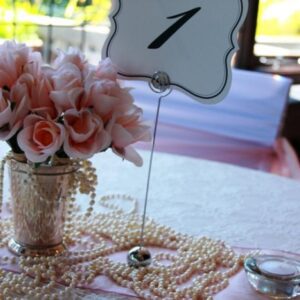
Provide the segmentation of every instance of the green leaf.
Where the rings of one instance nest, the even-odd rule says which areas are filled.
[[[22,154],[24,153],[22,149],[19,146],[17,142],[17,137],[18,131],[13,137],[6,141],[11,148],[14,153]]]
[[[33,163],[33,168],[36,169],[40,167],[42,163]]]
[[[16,106],[16,102],[11,102],[11,111],[13,111]]]

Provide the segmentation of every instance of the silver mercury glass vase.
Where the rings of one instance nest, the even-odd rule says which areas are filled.
[[[69,187],[74,179],[74,173],[77,169],[72,163],[60,165],[50,166],[44,165],[34,168],[30,165],[12,158],[7,161],[9,169],[10,186],[12,206],[13,230],[13,235],[8,244],[9,250],[18,255],[28,255],[32,256],[51,255],[56,255],[63,252],[66,249],[63,243],[65,208],[65,201]]]

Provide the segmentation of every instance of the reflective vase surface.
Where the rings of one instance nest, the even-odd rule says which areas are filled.
[[[63,252],[65,249],[63,242],[64,226],[65,202],[69,186],[74,180],[74,173],[77,169],[74,165],[68,164],[53,166],[42,165],[36,168],[34,168],[26,163],[18,161],[11,158],[8,162],[10,182],[13,222],[13,235],[8,244],[9,250],[18,255],[28,255],[32,256],[49,255],[55,255]]]

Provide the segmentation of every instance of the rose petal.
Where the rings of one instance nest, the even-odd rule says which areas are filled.
[[[112,129],[112,140],[115,147],[119,148],[123,148],[131,144],[135,141],[132,136],[124,127],[119,124],[114,124],[113,128]]]
[[[114,147],[112,148],[113,152],[124,159],[125,159],[133,163],[137,166],[142,166],[143,164],[143,160],[142,158],[133,147],[129,146],[127,147],[122,149],[118,149]]]

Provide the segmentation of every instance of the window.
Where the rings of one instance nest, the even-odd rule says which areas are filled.
[[[247,19],[241,33],[241,50],[237,58],[237,66],[243,68],[252,69],[256,69],[267,72],[289,76],[293,78],[296,82],[300,82],[300,1],[290,0],[249,0],[249,10]]]
[[[102,25],[108,13],[110,6],[110,0],[0,0],[0,40],[10,39],[14,39],[19,42],[23,42],[42,52],[45,59],[49,61],[57,48],[65,50],[70,46],[81,48],[91,62],[99,61],[101,53],[101,43],[108,31],[106,27]]]

